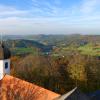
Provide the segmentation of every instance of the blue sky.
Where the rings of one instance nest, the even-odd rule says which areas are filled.
[[[0,32],[2,32],[4,34],[27,34],[72,34],[76,33],[85,34],[100,34],[100,27],[99,29],[100,23],[100,0],[0,0]]]

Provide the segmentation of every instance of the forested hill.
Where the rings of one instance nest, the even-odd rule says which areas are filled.
[[[39,49],[43,52],[49,52],[52,48],[52,46],[46,45],[43,44],[33,40],[32,40],[18,39],[16,40],[8,40],[4,43],[10,48],[27,48],[34,47]]]
[[[43,45],[43,44],[50,45],[57,45],[55,46],[62,44],[68,45],[73,44],[82,45],[80,44],[93,43],[98,43],[99,42],[100,44],[100,35],[82,35],[78,34],[66,35],[46,35],[40,34],[42,35],[33,35],[19,36],[21,35],[15,36],[17,35],[13,36],[13,35],[4,36],[4,39],[9,40],[7,39],[14,40],[18,40],[16,39],[24,40],[22,39],[26,40],[35,40],[33,42],[31,41],[31,43],[34,44],[35,43],[37,47],[37,45],[39,42],[39,48],[42,42],[42,47]],[[30,41],[26,41],[26,42],[30,42]],[[38,43],[36,43],[37,41]]]
[[[81,44],[88,43],[92,42],[90,43],[95,43],[99,42],[100,44],[100,35],[83,35],[77,34],[74,34],[70,35],[36,35],[26,36],[26,39],[32,39],[36,41],[38,41],[45,44],[53,45],[57,45],[64,44],[69,45],[73,43],[74,44],[78,44],[76,45],[80,44],[79,45]]]
[[[71,40],[75,42],[75,41],[82,40],[89,42],[96,42],[96,41],[100,42],[100,35],[82,35],[78,34],[66,35],[46,35],[43,34],[39,35],[27,35],[23,36],[19,35],[7,35],[3,37],[5,40],[9,40],[8,39],[12,40],[21,39],[30,40],[34,40],[40,42],[46,42],[50,44],[53,44],[61,41],[65,43],[66,42],[71,41]]]
[[[83,35],[75,34],[73,35],[35,35],[23,36],[23,39],[14,39],[13,41],[11,37],[10,37],[11,39],[6,41],[6,43],[8,46],[8,47],[12,48],[15,53],[14,53],[15,55],[17,51],[18,53],[22,54],[25,54],[30,51],[30,53],[33,53],[34,50],[29,47],[33,47],[36,48],[41,51],[42,51],[43,54],[48,54],[49,52],[53,55],[50,56],[65,56],[71,52],[75,51],[76,52],[80,52],[82,54],[87,55],[98,56],[96,57],[100,56],[100,35]],[[13,49],[16,48],[18,49]],[[18,35],[17,37],[19,37]]]

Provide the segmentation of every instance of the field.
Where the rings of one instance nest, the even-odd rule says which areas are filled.
[[[21,55],[28,54],[37,55],[37,53],[38,53],[36,48],[30,47],[32,48],[26,47],[28,48],[17,48],[11,49],[13,55]]]
[[[78,49],[81,53],[82,54],[94,56],[100,56],[100,46],[94,46],[90,44],[87,45],[83,46],[80,46]]]

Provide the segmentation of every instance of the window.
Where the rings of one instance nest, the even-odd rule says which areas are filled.
[[[8,67],[8,62],[6,62],[5,65],[5,69],[9,68]]]

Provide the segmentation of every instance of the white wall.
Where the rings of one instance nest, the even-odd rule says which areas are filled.
[[[0,60],[0,80],[3,78],[4,74],[4,70],[3,65],[4,67],[4,61],[2,60]]]
[[[6,59],[8,60],[0,60],[0,80],[3,78],[5,74],[10,74],[10,59]],[[5,69],[5,65],[6,61],[8,63],[8,67],[9,68]]]

